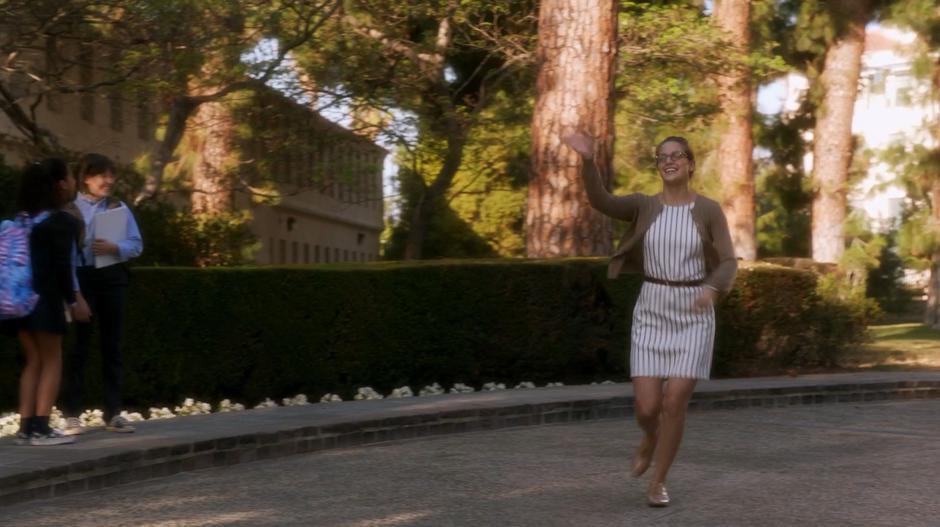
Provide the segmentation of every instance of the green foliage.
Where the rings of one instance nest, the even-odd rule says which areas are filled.
[[[759,257],[782,256],[808,257],[810,253],[810,214],[812,202],[812,189],[803,164],[803,158],[809,147],[803,139],[802,132],[812,126],[813,118],[811,113],[802,111],[791,117],[772,116],[756,119],[754,129],[755,143],[769,153],[771,157],[758,160],[755,170],[757,214],[756,225]]]
[[[606,281],[606,261],[597,258],[523,262],[503,260],[454,261],[216,269],[135,268],[130,291],[124,364],[127,377],[125,399],[131,407],[175,404],[187,396],[212,401],[227,397],[253,405],[264,397],[288,396],[301,392],[316,398],[329,391],[348,397],[365,384],[385,393],[404,384],[417,388],[431,383],[548,382],[582,383],[609,378],[626,379],[630,315],[642,282],[634,275]],[[714,371],[716,377],[779,374],[791,368],[811,368],[836,364],[841,353],[860,339],[864,328],[844,305],[818,296],[813,273],[759,264],[741,270],[735,289],[719,306]],[[15,400],[16,354],[8,352],[13,340],[0,340],[0,408],[11,408]],[[101,379],[91,369],[91,394]]]
[[[936,203],[932,192],[940,174],[940,150],[932,149],[920,144],[895,143],[880,153],[880,160],[893,168],[900,176],[897,182],[905,188],[909,200],[908,209],[904,214],[897,241],[899,253],[908,266],[917,269],[926,269],[934,252],[940,247],[940,227],[934,219]]]
[[[523,256],[525,252],[524,215],[530,160],[530,137],[529,130],[532,109],[531,98],[521,101],[498,94],[491,107],[482,113],[480,126],[473,128],[464,150],[464,157],[447,198],[448,207],[439,211],[432,222],[425,254],[430,257],[448,257]],[[399,173],[404,208],[400,220],[392,226],[390,242],[385,253],[385,258],[396,258],[402,254],[413,208],[423,190],[411,167],[402,168]],[[426,142],[419,148],[418,169],[429,185],[431,176],[439,170],[440,160],[431,152],[425,153]]]
[[[907,290],[902,281],[904,277],[904,261],[899,254],[897,239],[897,232],[891,232],[886,236],[886,241],[877,259],[879,264],[869,273],[866,296],[877,301],[883,310],[890,313],[902,313],[907,311],[912,302],[910,291]]]
[[[166,203],[151,201],[136,209],[135,213],[145,244],[145,249],[142,255],[133,262],[137,266],[229,266],[246,264],[252,261],[259,244],[250,229],[250,214],[244,211],[221,214],[193,214],[188,211],[181,211]]]
[[[842,354],[863,339],[866,323],[865,312],[842,300],[825,294],[813,272],[782,268],[765,264],[756,264],[740,272],[733,291],[722,303],[718,316],[714,372],[732,376],[771,374],[790,368],[832,367],[838,364]]]
[[[930,216],[930,211],[926,209],[920,209],[907,215],[898,232],[898,250],[904,261],[906,266],[919,270],[929,269],[931,257],[937,246],[937,234],[932,227],[933,223]]]
[[[686,137],[693,147],[696,159],[693,187],[704,194],[715,197],[720,196],[718,176],[715,170],[718,135],[715,126],[720,110],[714,76],[727,69],[748,64],[748,57],[730,54],[722,35],[710,18],[703,13],[701,2],[624,2],[620,18],[620,42],[621,64],[615,83],[619,97],[615,117],[616,138],[614,157],[615,189],[622,193],[636,192],[657,193],[661,184],[653,159],[655,147],[665,136],[678,135]]]

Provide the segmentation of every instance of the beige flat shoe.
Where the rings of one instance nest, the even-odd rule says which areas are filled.
[[[670,499],[664,484],[660,483],[658,484],[654,484],[650,486],[647,492],[647,497],[649,506],[654,507],[665,507],[669,505]]]

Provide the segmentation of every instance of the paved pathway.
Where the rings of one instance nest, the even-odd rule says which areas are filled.
[[[14,505],[0,509],[2,525],[61,526],[183,526],[196,525],[365,527],[370,526],[482,526],[595,527],[645,525],[705,526],[932,526],[940,516],[940,502],[937,498],[940,451],[940,399],[708,411],[691,414],[685,442],[670,485],[675,504],[667,509],[648,509],[643,499],[644,482],[626,477],[629,454],[639,435],[629,418],[476,432],[318,452],[188,473],[86,493]]]

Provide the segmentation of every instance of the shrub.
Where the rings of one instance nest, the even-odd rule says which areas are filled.
[[[383,394],[401,386],[503,383],[564,381],[566,385],[610,378],[626,379],[630,315],[642,282],[635,275],[607,281],[605,260],[585,258],[547,261],[492,260],[200,269],[172,268],[133,268],[124,359],[126,371],[125,401],[133,407],[168,406],[189,396],[208,401],[231,397],[252,405],[266,397],[337,393],[350,400],[358,386],[373,386]],[[841,351],[858,339],[863,329],[854,313],[836,300],[826,300],[817,293],[814,273],[765,265],[742,268],[734,291],[719,305],[714,376],[773,374],[789,368],[833,364]],[[17,370],[9,339],[0,343],[0,408],[14,406]],[[97,368],[88,368],[92,391],[98,383]]]

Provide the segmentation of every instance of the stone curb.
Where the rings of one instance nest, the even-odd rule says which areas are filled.
[[[99,449],[88,459],[5,473],[0,479],[0,506],[110,487],[190,471],[312,452],[455,433],[535,425],[627,417],[633,414],[633,396],[585,396],[582,389],[579,397],[543,402],[513,404],[509,401],[483,402],[471,396],[453,396],[454,409],[426,411],[414,404],[402,415],[377,417],[374,413],[364,419],[320,419],[324,424],[301,426],[289,423],[282,429],[242,434],[223,432],[212,438],[196,440],[182,438],[174,443],[172,438],[157,446],[142,446],[117,452]],[[911,399],[940,398],[940,377],[925,374],[926,380],[881,381],[813,384],[755,388],[697,391],[690,403],[690,412],[744,408]]]

